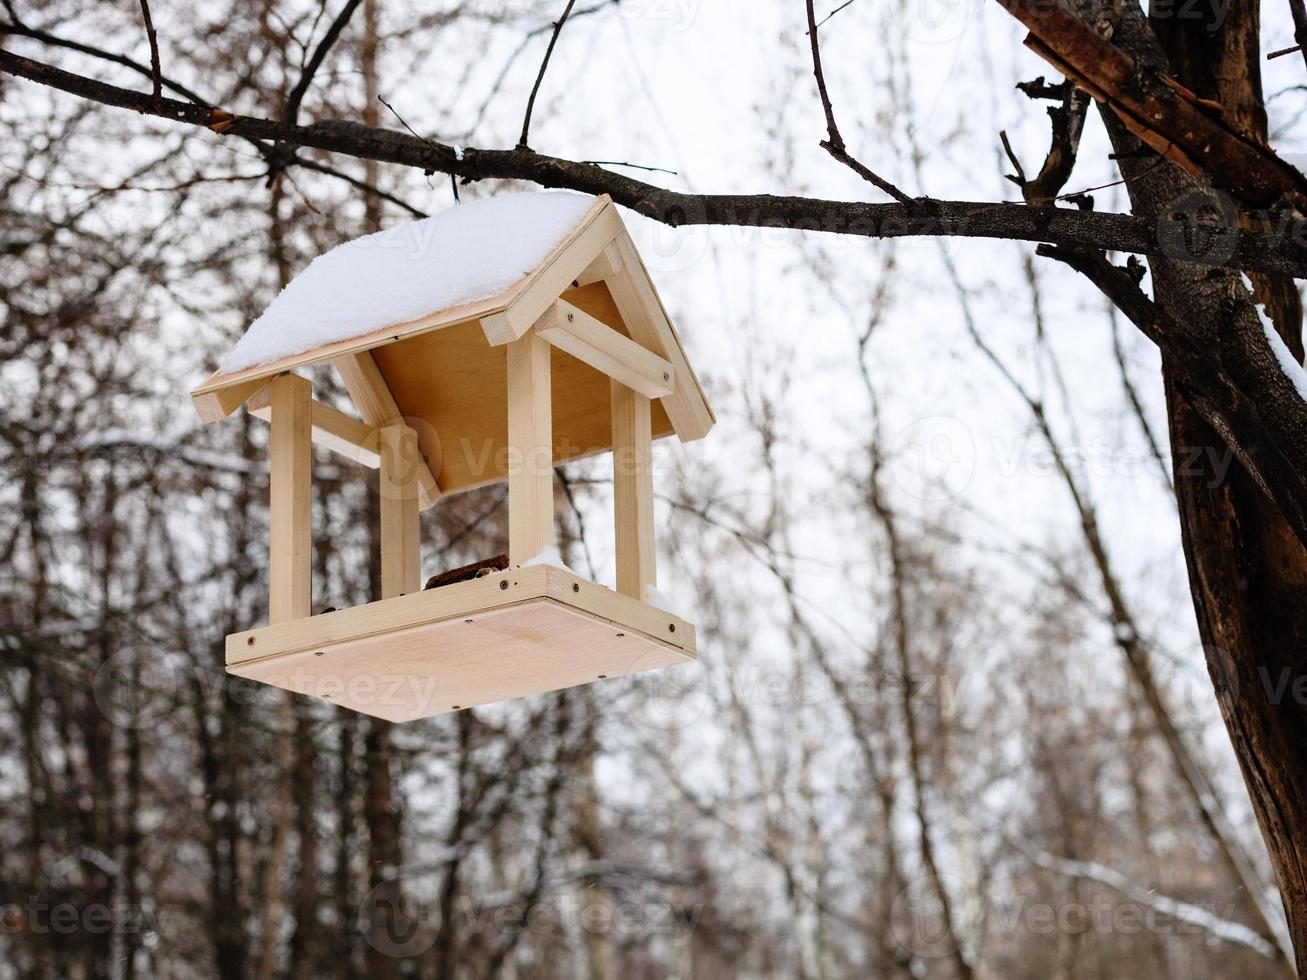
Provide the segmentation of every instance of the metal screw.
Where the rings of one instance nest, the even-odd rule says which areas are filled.
[[[675,624],[669,624],[669,631],[671,632],[675,632],[676,628]]]
[[[313,654],[317,657],[321,657],[325,655],[323,651],[318,651]]]
[[[620,632],[616,634],[617,638],[622,638],[626,635],[622,632]]]
[[[579,584],[573,582],[572,589],[574,593],[579,593]]]
[[[256,639],[252,636],[247,639],[247,644],[250,645],[254,645]]]
[[[503,580],[500,584],[501,590],[506,590],[509,586],[507,581]]]
[[[601,675],[598,675],[598,679],[606,679],[607,675],[603,674],[599,674]]]

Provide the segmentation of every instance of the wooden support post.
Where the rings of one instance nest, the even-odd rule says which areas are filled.
[[[646,588],[656,585],[656,556],[654,531],[650,399],[612,379],[611,394],[613,449],[613,472],[616,542],[616,591],[644,602]]]
[[[533,331],[507,345],[509,532],[510,563],[521,564],[555,543],[554,526],[551,381],[551,346]]]
[[[312,516],[311,383],[306,379],[293,375],[283,375],[270,382],[270,523],[269,604],[270,622],[274,624],[310,616],[312,596]]]
[[[396,423],[378,428],[378,443],[380,458],[379,490],[381,498],[381,570],[383,599],[420,590],[419,468],[426,466],[419,451],[416,431],[404,424]]]

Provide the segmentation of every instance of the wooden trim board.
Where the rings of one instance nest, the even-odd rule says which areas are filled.
[[[599,320],[565,301],[559,299],[535,322],[534,332],[551,345],[563,350],[616,381],[648,398],[658,398],[673,392],[672,366],[667,360],[651,352]]]
[[[513,568],[481,578],[232,635],[225,641],[228,672],[394,721],[404,721],[686,662],[696,659],[695,629],[682,619],[552,566]]]
[[[337,410],[314,399],[311,404],[312,441],[366,467],[377,469],[380,465],[376,429],[360,420]],[[270,396],[271,388],[270,384],[265,386],[248,401],[247,408],[250,414],[265,421],[269,421],[271,417]]]
[[[539,276],[552,269],[556,259],[571,248],[601,216],[610,215],[620,225],[620,219],[609,196],[601,195],[568,235],[546,257],[537,269],[529,271],[517,282],[496,296],[431,313],[411,321],[392,325],[296,354],[233,372],[214,372],[192,391],[192,399],[203,421],[215,421],[229,414],[259,388],[254,382],[268,379],[296,367],[319,363],[347,354],[364,351],[459,323],[474,321],[506,311]],[[600,244],[572,276],[579,275],[604,247]],[[232,400],[243,385],[247,388],[233,405]],[[227,409],[223,415],[212,416],[219,405]],[[565,281],[558,284],[558,293],[562,292],[571,282]],[[211,397],[221,392],[231,392],[217,398]]]

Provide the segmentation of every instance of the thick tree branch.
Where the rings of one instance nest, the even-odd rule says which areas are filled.
[[[1126,215],[999,203],[918,199],[906,204],[878,204],[762,194],[706,195],[676,192],[594,166],[524,150],[464,150],[400,132],[354,124],[298,126],[256,117],[241,117],[219,108],[167,99],[155,111],[147,94],[89,79],[0,49],[0,70],[103,104],[124,108],[199,127],[224,136],[271,140],[476,180],[485,178],[520,179],[547,187],[610,195],[617,203],[668,225],[728,225],[809,230],[873,238],[928,236],[988,238],[1085,246],[1168,257],[1174,260],[1307,277],[1307,248],[1288,235],[1222,227],[1215,249],[1191,249],[1186,243],[1188,224],[1165,217],[1157,221]]]
[[[1219,106],[1201,100],[1161,70],[1144,66],[1060,5],[1042,0],[997,0],[1001,5],[1031,31],[1025,43],[1112,111],[1131,132],[1159,154],[1194,175],[1207,175],[1216,186],[1252,207],[1267,207],[1287,199],[1307,212],[1307,177],[1277,156],[1269,147],[1237,130],[1219,118]]]
[[[1267,496],[1273,499],[1298,538],[1307,544],[1307,480],[1293,459],[1286,455],[1283,441],[1274,434],[1275,420],[1263,418],[1262,407],[1239,380],[1240,371],[1225,364],[1220,347],[1215,349],[1167,317],[1160,307],[1142,291],[1134,271],[1113,265],[1102,253],[1092,249],[1041,245],[1038,254],[1061,261],[1089,279],[1142,332],[1158,345],[1164,360],[1185,397],[1234,454]]]

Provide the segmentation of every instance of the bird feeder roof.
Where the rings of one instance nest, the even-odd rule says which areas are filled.
[[[503,479],[507,426],[506,347],[560,307],[618,334],[666,362],[671,391],[653,401],[653,437],[676,434],[685,442],[703,437],[715,420],[671,322],[610,198],[562,192],[536,192],[484,199],[343,244],[319,257],[295,277],[224,358],[218,370],[191,392],[197,412],[205,422],[225,418],[278,374],[329,361],[342,370],[363,358],[376,364],[382,405],[347,385],[364,424],[379,425],[391,421],[392,408],[441,447],[439,490],[445,494]],[[561,348],[552,346],[554,458],[559,463],[612,448],[609,376]]]

